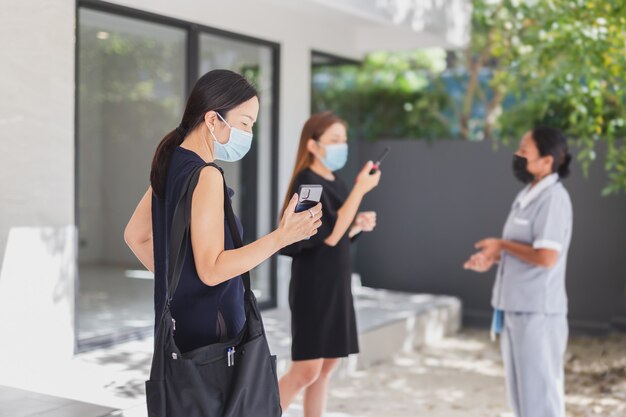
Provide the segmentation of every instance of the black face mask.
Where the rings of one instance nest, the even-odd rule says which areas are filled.
[[[518,156],[519,155],[514,155],[513,160],[513,171],[516,178],[523,183],[527,184],[531,182],[535,179],[534,175],[530,173],[527,169],[528,160],[526,158]]]

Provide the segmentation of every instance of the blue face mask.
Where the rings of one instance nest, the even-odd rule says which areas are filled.
[[[215,159],[228,162],[233,162],[241,160],[246,155],[250,149],[252,144],[253,134],[230,126],[222,116],[218,113],[216,113],[220,118],[230,129],[230,133],[228,142],[224,144],[220,143],[215,136],[212,131],[210,132],[214,139],[214,153]]]
[[[348,146],[345,142],[341,144],[323,145],[326,151],[325,157],[320,158],[321,162],[329,169],[332,171],[337,171],[344,167],[347,161],[348,157]]]

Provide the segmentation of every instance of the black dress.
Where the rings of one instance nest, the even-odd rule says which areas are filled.
[[[347,232],[334,248],[323,242],[331,234],[337,219],[337,212],[345,201],[349,193],[345,184],[339,179],[328,181],[308,168],[297,175],[291,194],[296,193],[301,184],[318,184],[324,187],[321,201],[323,205],[322,226],[318,229],[318,233],[309,239],[291,245],[283,249],[281,254],[293,257],[289,296],[292,324],[292,357],[293,361],[326,358],[340,358],[359,352],[355,312],[351,288],[351,265],[350,240]]]
[[[236,336],[245,324],[244,292],[242,280],[238,277],[214,286],[207,286],[200,279],[196,270],[190,237],[188,237],[188,247],[179,284],[171,304],[172,315],[176,322],[175,340],[181,351],[186,352],[199,347],[230,339]],[[159,323],[166,299],[168,246],[169,234],[175,206],[181,193],[185,181],[194,168],[206,164],[196,153],[178,146],[171,155],[166,178],[165,194],[163,198],[152,197],[152,225],[154,245],[155,273],[154,301],[155,305],[155,324]],[[234,245],[230,230],[225,219],[224,224],[224,246],[226,250],[233,249]],[[240,220],[236,219],[240,234],[242,230]],[[229,195],[224,198],[232,197],[234,193],[229,187]],[[206,236],[210,240],[213,236]]]

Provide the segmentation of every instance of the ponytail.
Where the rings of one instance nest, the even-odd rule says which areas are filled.
[[[566,136],[558,129],[547,127],[535,127],[532,131],[532,137],[542,157],[547,156],[552,156],[553,160],[552,173],[558,173],[560,178],[565,178],[569,176],[570,172],[570,165],[572,158],[569,152],[567,140]]]
[[[179,127],[171,131],[162,139],[157,148],[152,163],[150,177],[150,181],[154,195],[158,198],[163,198],[165,193],[165,184],[167,169],[172,152],[182,143],[185,137],[183,129],[179,126]]]
[[[567,178],[570,174],[570,166],[569,168],[572,159],[571,154],[567,153],[564,158],[563,162],[560,165],[558,169],[558,173],[560,178]]]

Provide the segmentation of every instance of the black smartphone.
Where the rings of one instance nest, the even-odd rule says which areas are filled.
[[[368,174],[372,175],[378,170],[381,164],[387,155],[390,151],[390,147],[388,146],[387,146],[380,155],[375,162],[373,167]]]
[[[298,202],[295,211],[300,212],[307,210],[315,206],[320,202],[323,190],[323,185],[300,185],[298,193]]]

